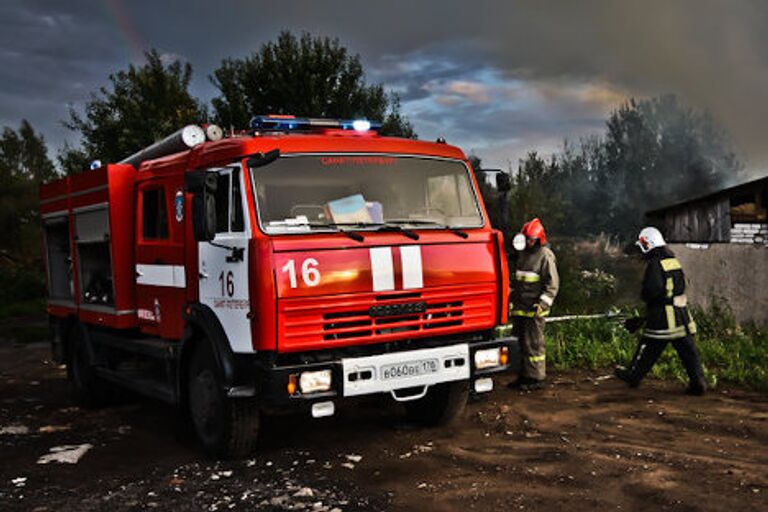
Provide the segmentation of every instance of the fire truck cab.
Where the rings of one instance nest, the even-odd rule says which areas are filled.
[[[490,226],[471,167],[461,149],[445,144],[379,136],[371,123],[265,116],[254,118],[250,132],[185,141],[186,146],[158,143],[121,163],[109,164],[42,186],[40,194],[45,244],[53,354],[65,365],[77,399],[89,406],[108,403],[117,387],[125,387],[182,407],[206,451],[219,456],[241,456],[253,449],[262,413],[294,410],[316,417],[333,415],[337,405],[347,398],[385,393],[404,405],[410,420],[427,425],[445,424],[461,412],[469,394],[491,391],[494,375],[516,366],[518,344],[499,327],[507,323],[508,272],[502,235]]]

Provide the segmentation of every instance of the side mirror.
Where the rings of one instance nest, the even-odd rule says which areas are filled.
[[[188,191],[193,193],[192,212],[192,219],[194,235],[197,241],[209,241],[213,240],[216,234],[216,204],[217,174],[203,170],[196,170],[187,174],[185,180],[185,186]]]
[[[496,174],[496,186],[498,191],[503,194],[511,190],[511,182],[510,175],[502,171],[497,173]]]

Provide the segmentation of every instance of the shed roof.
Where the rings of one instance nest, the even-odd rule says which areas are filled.
[[[665,211],[690,204],[709,200],[713,200],[720,197],[745,190],[754,186],[758,186],[764,184],[768,185],[768,175],[767,175],[760,178],[699,196],[687,199],[648,211],[645,215],[652,215],[661,213]]]

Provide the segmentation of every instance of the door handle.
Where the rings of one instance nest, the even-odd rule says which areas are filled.
[[[209,276],[206,272],[202,271],[199,271],[198,275],[200,279],[207,279]]]

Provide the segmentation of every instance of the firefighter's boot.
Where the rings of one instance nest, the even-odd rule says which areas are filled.
[[[639,380],[635,378],[632,372],[628,369],[621,366],[617,366],[614,371],[616,377],[621,380],[625,382],[629,387],[635,388],[639,386]]]
[[[673,345],[681,359],[689,379],[689,385],[686,391],[688,395],[701,396],[706,392],[706,381],[703,372],[700,357],[692,336],[690,335],[682,339],[673,341]]]
[[[521,376],[514,380],[510,382],[507,386],[508,388],[513,390],[524,389],[529,386],[537,382],[537,380],[526,377]]]
[[[640,383],[656,362],[666,346],[667,341],[650,340],[646,338],[642,338],[638,346],[632,361],[628,369],[622,368],[617,368],[615,373],[618,378],[625,381],[631,387],[638,387]]]
[[[529,382],[521,384],[520,389],[523,391],[536,391],[544,389],[544,382],[540,380],[530,380]]]

